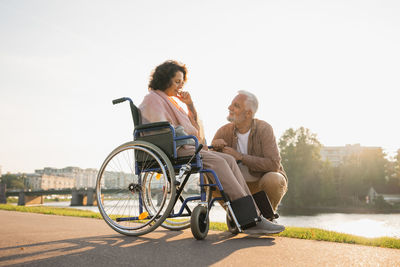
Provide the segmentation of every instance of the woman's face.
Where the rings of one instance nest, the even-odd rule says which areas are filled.
[[[164,92],[169,96],[177,96],[181,90],[184,84],[184,75],[181,71],[177,71],[175,74],[175,75],[171,80],[171,84]]]

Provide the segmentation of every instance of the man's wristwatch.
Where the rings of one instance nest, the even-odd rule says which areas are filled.
[[[237,160],[237,164],[241,163],[243,159],[244,155],[243,157],[243,154],[240,153],[241,156],[239,160]]]

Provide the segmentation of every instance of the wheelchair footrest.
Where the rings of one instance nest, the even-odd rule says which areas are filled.
[[[235,200],[231,202],[231,206],[233,210],[234,214],[238,221],[242,229],[246,229],[250,227],[254,226],[259,219],[253,200],[251,196],[248,196]]]
[[[275,214],[272,208],[272,206],[269,199],[267,195],[264,191],[260,191],[252,195],[261,213],[266,219],[271,220],[275,218],[279,217],[279,215]]]

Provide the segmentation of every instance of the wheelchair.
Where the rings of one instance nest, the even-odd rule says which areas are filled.
[[[124,235],[137,236],[151,232],[160,226],[170,230],[182,230],[190,227],[193,235],[198,241],[206,238],[209,228],[209,212],[216,201],[222,201],[227,211],[227,222],[228,228],[233,234],[237,234],[247,227],[254,225],[258,218],[257,214],[246,206],[252,200],[248,199],[231,202],[225,193],[216,173],[212,170],[203,168],[200,152],[202,146],[194,135],[178,135],[175,128],[168,122],[161,122],[142,124],[140,111],[130,98],[125,97],[111,101],[115,105],[129,100],[134,125],[133,140],[117,147],[106,157],[98,173],[96,184],[96,192],[98,207],[101,214],[106,223],[114,230]],[[195,143],[196,151],[192,156],[182,157],[177,157],[177,145],[190,139]],[[216,190],[220,192],[221,197],[213,197],[211,192]],[[235,215],[239,212],[240,216]]]

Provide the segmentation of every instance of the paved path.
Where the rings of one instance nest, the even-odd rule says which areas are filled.
[[[103,220],[5,211],[0,210],[0,266],[125,266],[257,266],[400,266],[400,250],[370,247],[364,246],[276,237],[251,237],[244,234],[233,236],[227,232],[218,232],[210,231],[206,240],[196,241],[189,230],[174,232],[161,229],[140,237],[129,237],[118,234],[106,225]]]

